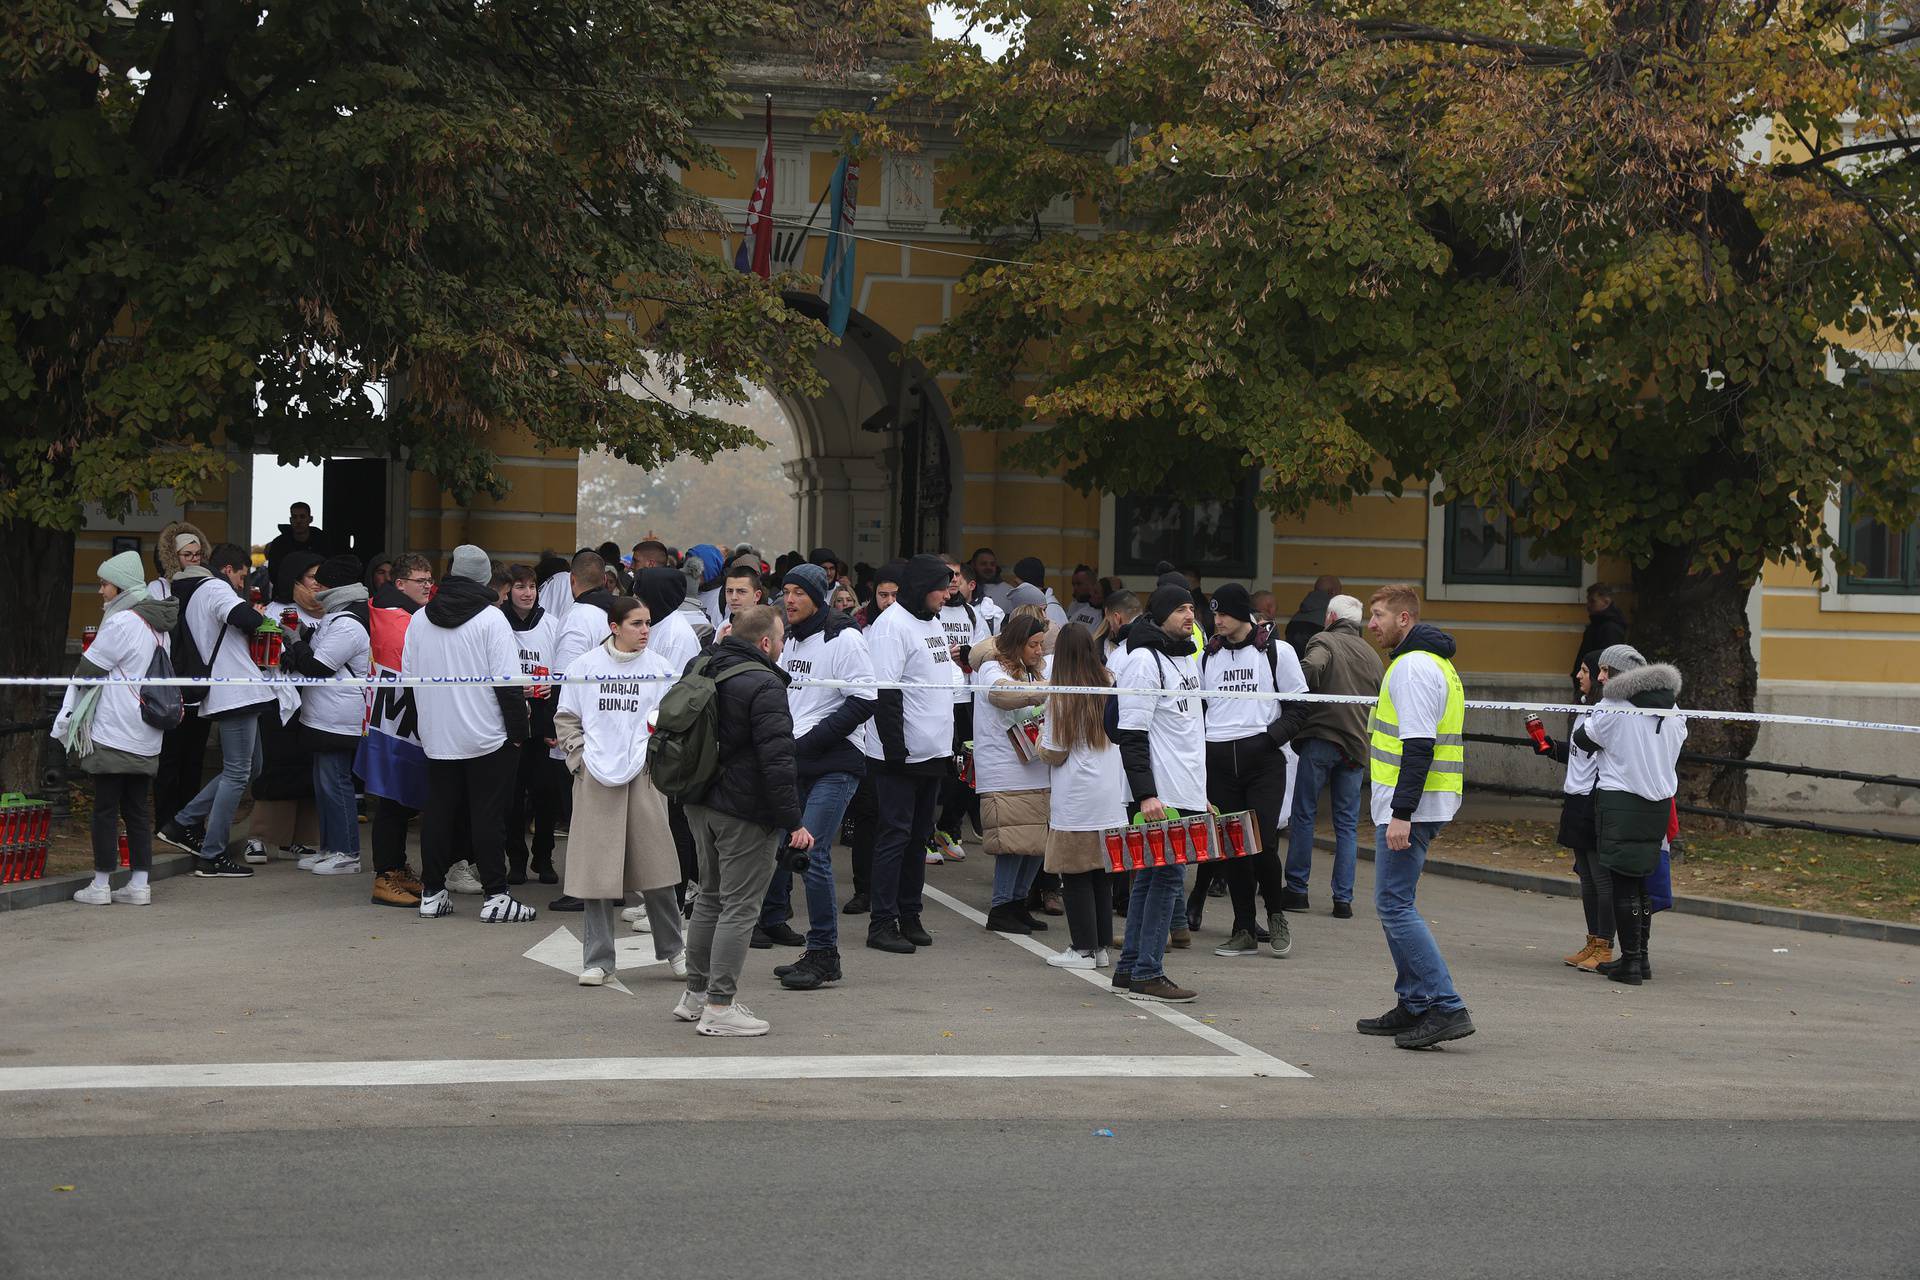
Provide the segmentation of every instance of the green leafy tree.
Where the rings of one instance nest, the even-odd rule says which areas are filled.
[[[736,272],[694,233],[720,224],[678,181],[683,169],[719,165],[694,128],[729,111],[725,50],[786,25],[789,11],[769,0],[315,0],[273,5],[206,0],[139,5],[127,20],[96,0],[18,0],[0,18],[0,453],[0,592],[26,624],[0,629],[0,672],[55,671],[69,606],[74,535],[90,502],[118,516],[159,488],[192,490],[230,465],[220,445],[318,460],[345,447],[383,447],[460,495],[503,492],[487,433],[518,426],[546,446],[599,449],[641,465],[756,443],[751,430],[617,387],[653,355],[667,386],[694,400],[739,399],[742,380],[807,387],[821,327],[787,308],[763,281]],[[15,736],[6,775],[26,778],[37,742]],[[0,702],[0,721],[29,719],[35,699]]]
[[[1856,507],[1896,523],[1913,519],[1920,464],[1913,383],[1857,378],[1857,348],[1912,345],[1920,318],[1920,47],[1913,4],[1512,3],[1501,0],[1375,6],[1138,0],[1122,5],[992,0],[961,7],[977,22],[1018,29],[1012,52],[996,64],[961,43],[938,45],[898,95],[951,121],[960,141],[946,213],[1024,264],[983,268],[968,281],[969,307],[921,352],[963,378],[952,400],[963,425],[992,428],[1049,420],[1017,457],[1119,491],[1208,491],[1249,465],[1269,468],[1265,501],[1284,513],[1366,492],[1382,459],[1393,484],[1441,475],[1441,493],[1507,512],[1515,530],[1553,549],[1632,562],[1638,643],[1686,669],[1688,706],[1751,709],[1757,679],[1744,606],[1768,558],[1817,566],[1830,545],[1821,507],[1843,482],[1857,486]],[[1094,200],[1107,230],[1093,237],[1042,234],[1041,211],[1065,194]],[[1753,730],[1722,722],[1695,728],[1693,746],[1744,756]],[[1741,772],[1688,778],[1687,793],[1742,807]],[[899,147],[919,140],[875,123],[869,136]],[[1510,480],[1532,496],[1512,510]]]

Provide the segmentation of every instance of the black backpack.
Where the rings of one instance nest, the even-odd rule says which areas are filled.
[[[182,687],[164,684],[141,685],[137,691],[142,721],[164,732],[178,727],[184,721],[185,707]],[[163,680],[172,678],[175,673],[166,650],[156,642],[155,650],[146,673],[148,680]]]
[[[657,709],[654,730],[647,746],[647,768],[656,790],[673,800],[696,800],[705,793],[718,771],[719,724],[718,685],[752,666],[742,662],[715,676],[707,675],[713,661],[710,653],[699,656],[663,697]]]
[[[180,603],[180,614],[170,634],[172,651],[171,673],[182,677],[199,679],[211,677],[213,664],[230,628],[223,623],[212,655],[202,658],[186,620],[188,603],[194,593],[210,579],[191,579],[175,587],[175,597]],[[207,685],[168,686],[178,692],[183,708],[199,708],[210,690]]]

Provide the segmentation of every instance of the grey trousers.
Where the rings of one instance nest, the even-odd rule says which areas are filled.
[[[595,899],[583,901],[584,929],[583,968],[600,967],[610,974],[616,971],[615,937],[623,923],[620,918],[624,900]],[[657,959],[670,960],[684,948],[682,918],[673,886],[644,891],[641,895],[648,914]]]
[[[733,1003],[763,896],[772,874],[775,851],[785,834],[771,827],[741,819],[698,804],[688,804],[684,811],[696,845],[700,884],[687,937],[687,990],[718,1006]]]

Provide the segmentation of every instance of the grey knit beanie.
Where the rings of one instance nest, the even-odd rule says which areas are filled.
[[[491,581],[492,567],[490,556],[481,548],[472,544],[463,544],[455,548],[452,554],[448,576],[468,579],[484,585]]]
[[[1647,659],[1636,649],[1624,643],[1607,647],[1600,655],[1599,662],[1600,666],[1616,673],[1623,673],[1647,665]]]

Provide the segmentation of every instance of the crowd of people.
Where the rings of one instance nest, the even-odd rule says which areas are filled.
[[[287,540],[273,555],[270,591],[249,585],[250,555],[179,523],[163,532],[152,582],[131,552],[99,566],[104,618],[76,674],[207,677],[168,718],[137,684],[71,686],[54,730],[93,785],[96,874],[77,902],[150,904],[153,838],[193,853],[196,877],[240,880],[274,857],[323,877],[372,873],[371,902],[444,919],[470,893],[483,923],[532,922],[529,880],[560,887],[544,909],[583,915],[582,985],[613,980],[619,931],[643,932],[685,988],[672,1014],[708,1035],[761,1036],[769,1026],[736,998],[752,949],[797,949],[772,975],[794,992],[842,983],[841,922],[865,917],[865,947],[905,958],[935,945],[923,905],[927,867],[967,857],[966,826],[995,861],[987,928],[1024,936],[1066,927],[1055,967],[1110,971],[1112,988],[1140,1000],[1182,1004],[1197,994],[1168,971],[1169,954],[1189,949],[1211,897],[1228,898],[1232,924],[1215,957],[1292,956],[1288,913],[1306,912],[1322,792],[1334,836],[1329,911],[1350,920],[1362,810],[1375,826],[1375,906],[1395,968],[1395,1007],[1356,1028],[1416,1049],[1473,1034],[1473,1021],[1415,901],[1427,849],[1459,809],[1465,788],[1464,696],[1451,635],[1422,620],[1417,590],[1389,584],[1363,602],[1329,576],[1283,619],[1270,592],[1228,583],[1211,591],[1169,564],[1145,593],[1076,565],[1063,603],[1033,556],[1004,569],[993,549],[849,567],[827,547],[765,561],[753,546],[672,548],[655,539],[502,566],[471,544],[455,549],[443,575],[417,553],[362,563]],[[1618,641],[1585,656],[1574,674],[1588,710],[1559,743],[1538,731],[1536,749],[1567,765],[1562,833],[1580,872],[1587,942],[1567,963],[1628,983],[1646,980],[1649,919],[1660,903],[1684,720],[1619,712],[1676,705],[1680,675]],[[1252,813],[1259,851],[1216,863],[1112,871],[1102,834],[1114,827],[1208,813]],[[132,879],[113,890],[118,823],[126,827]],[[229,840],[238,806],[252,789],[252,838]],[[832,856],[847,844],[853,891],[842,901]],[[199,783],[209,734],[218,736],[219,772]],[[797,876],[807,929],[793,928]],[[258,680],[264,666],[304,681]],[[420,871],[406,852],[417,823]]]

